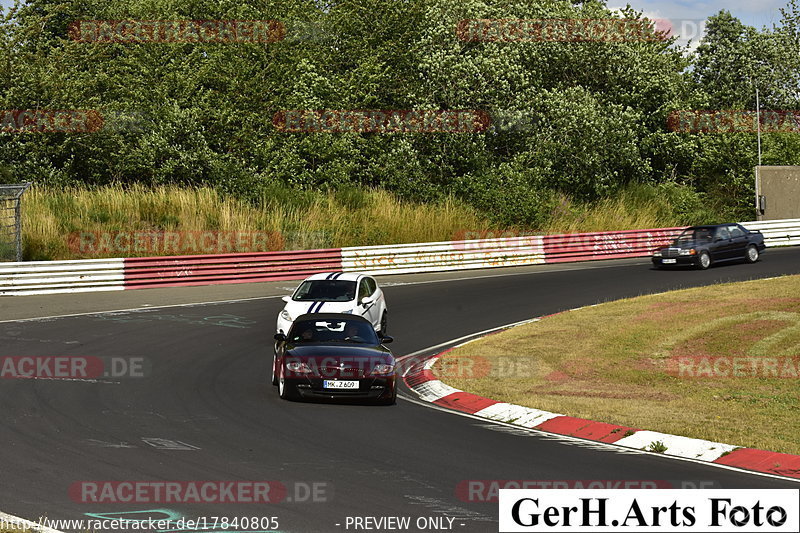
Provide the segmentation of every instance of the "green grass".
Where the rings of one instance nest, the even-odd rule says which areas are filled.
[[[617,301],[554,316],[473,342],[445,355],[432,369],[449,385],[496,400],[614,424],[780,452],[800,454],[797,414],[800,410],[800,275],[773,279],[712,286]],[[741,363],[738,367],[719,366],[717,371],[706,365],[720,356]],[[771,364],[780,360],[774,373]],[[479,371],[464,372],[465,367]],[[681,367],[687,359],[692,364]]]

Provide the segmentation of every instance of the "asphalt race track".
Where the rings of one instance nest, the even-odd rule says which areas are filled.
[[[209,305],[0,323],[0,356],[66,355],[140,357],[146,361],[144,377],[89,381],[5,379],[1,381],[0,511],[30,519],[81,518],[91,515],[134,517],[276,516],[282,532],[346,532],[347,516],[402,516],[455,518],[451,529],[462,532],[497,532],[497,503],[465,501],[455,489],[466,480],[657,480],[688,484],[701,482],[719,488],[798,488],[795,482],[561,438],[541,433],[520,431],[427,407],[402,397],[394,407],[282,402],[268,380],[274,322],[283,302],[276,298]],[[404,284],[401,276],[378,280],[399,282],[385,286],[396,355],[408,354],[482,330],[562,310],[635,295],[718,282],[753,279],[800,272],[800,249],[769,250],[756,265],[733,264],[702,271],[656,271],[644,259],[493,276],[491,272],[451,273],[431,282]],[[70,495],[70,486],[81,481],[126,481],[276,480],[288,487],[288,500],[278,504],[85,503]],[[21,299],[4,298],[0,310],[13,308]],[[317,502],[305,490],[317,483]]]

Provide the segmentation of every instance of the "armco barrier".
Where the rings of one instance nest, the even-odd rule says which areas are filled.
[[[124,260],[124,285],[126,289],[202,285],[212,284],[257,282],[302,279],[316,273],[342,270],[341,249],[295,251],[216,255],[203,255],[167,257],[131,258]]]
[[[356,271],[378,274],[444,271],[464,269],[480,269],[537,264],[648,256],[655,248],[670,242],[683,228],[660,228],[647,230],[485,239],[318,250],[271,252],[236,254],[40,262],[0,263],[0,295],[37,294],[257,282],[301,279],[318,272],[335,271]],[[746,228],[763,231],[767,247],[800,245],[800,219],[742,223]]]
[[[766,245],[771,247],[778,246],[795,246],[800,245],[800,219],[788,219],[784,220],[764,221],[741,223],[748,229],[761,231],[764,236]]]
[[[86,260],[12,263],[0,263],[0,295],[25,294],[45,294],[75,292],[124,290],[124,259],[92,259]]]
[[[507,238],[487,239],[384,246],[353,247],[342,249],[342,270],[347,271],[369,272],[374,275],[440,271],[466,269],[478,269],[537,264],[545,264],[545,252],[542,236],[522,236]]]

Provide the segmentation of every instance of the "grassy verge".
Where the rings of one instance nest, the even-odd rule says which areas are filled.
[[[797,414],[800,402],[800,275],[775,279],[720,285],[628,299],[561,314],[478,340],[447,354],[433,368],[443,381],[458,388],[501,401],[609,423],[787,453],[800,454]]]
[[[456,240],[483,235],[487,237],[537,233],[566,233],[666,227],[708,221],[709,214],[703,212],[696,195],[685,187],[664,185],[630,187],[614,197],[588,204],[561,197],[540,227],[503,227],[491,213],[483,213],[452,197],[426,204],[406,202],[386,191],[346,188],[336,191],[301,191],[280,187],[268,188],[262,195],[247,200],[223,195],[210,188],[185,188],[166,186],[156,188],[108,186],[94,189],[32,187],[23,198],[23,235],[25,260],[50,260],[101,257],[128,257],[219,252],[201,247],[183,246],[179,249],[147,245],[137,246],[125,239],[110,246],[82,247],[76,244],[85,233],[117,236],[119,232],[191,233],[208,231],[234,233],[262,232],[268,234],[259,247],[246,243],[222,251],[256,251],[392,244]]]
[[[263,196],[254,203],[231,197],[225,197],[209,188],[189,189],[169,186],[151,189],[145,187],[53,190],[34,186],[24,197],[23,219],[25,260],[50,260],[96,257],[127,257],[161,255],[158,250],[144,245],[140,251],[132,244],[129,249],[119,246],[105,247],[105,253],[95,253],[96,247],[87,253],[70,246],[70,235],[83,232],[115,233],[120,232],[263,232],[280,235],[279,239],[266,238],[269,249],[300,249],[453,240],[466,229],[494,229],[495,225],[474,210],[452,199],[447,199],[435,204],[414,204],[403,202],[386,192],[350,190],[326,193],[282,192],[283,196]],[[233,247],[232,251],[263,251],[245,243],[242,248]],[[204,252],[187,247],[179,251],[187,254]]]

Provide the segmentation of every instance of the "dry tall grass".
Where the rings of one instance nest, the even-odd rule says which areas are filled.
[[[457,240],[467,232],[489,234],[571,233],[664,227],[686,224],[673,211],[668,201],[634,188],[592,204],[577,203],[564,196],[543,226],[538,228],[500,227],[484,214],[453,198],[427,204],[404,202],[387,191],[351,189],[335,192],[316,192],[275,189],[254,202],[222,195],[210,188],[110,186],[94,189],[32,187],[23,198],[24,255],[26,260],[51,260],[96,257],[127,257],[176,254],[150,248],[75,250],[75,235],[85,232],[112,234],[119,232],[269,232],[282,237],[270,240],[271,249],[300,249]],[[191,248],[179,253],[205,253]],[[230,251],[250,251],[237,248]]]
[[[105,253],[76,253],[69,245],[71,235],[82,232],[114,233],[119,232],[271,232],[282,236],[278,248],[299,249],[453,240],[461,232],[496,228],[491,222],[471,208],[453,199],[433,204],[414,204],[401,201],[389,193],[378,190],[359,191],[347,197],[333,193],[318,193],[307,197],[305,201],[294,203],[265,197],[255,205],[243,200],[223,196],[209,188],[189,189],[172,186],[153,188],[135,186],[130,188],[110,187],[89,190],[81,189],[57,190],[34,186],[24,197],[23,220],[25,257],[29,260],[66,259],[89,257],[120,257],[119,249]],[[132,249],[121,255],[125,257],[155,255],[151,250],[137,251]]]

